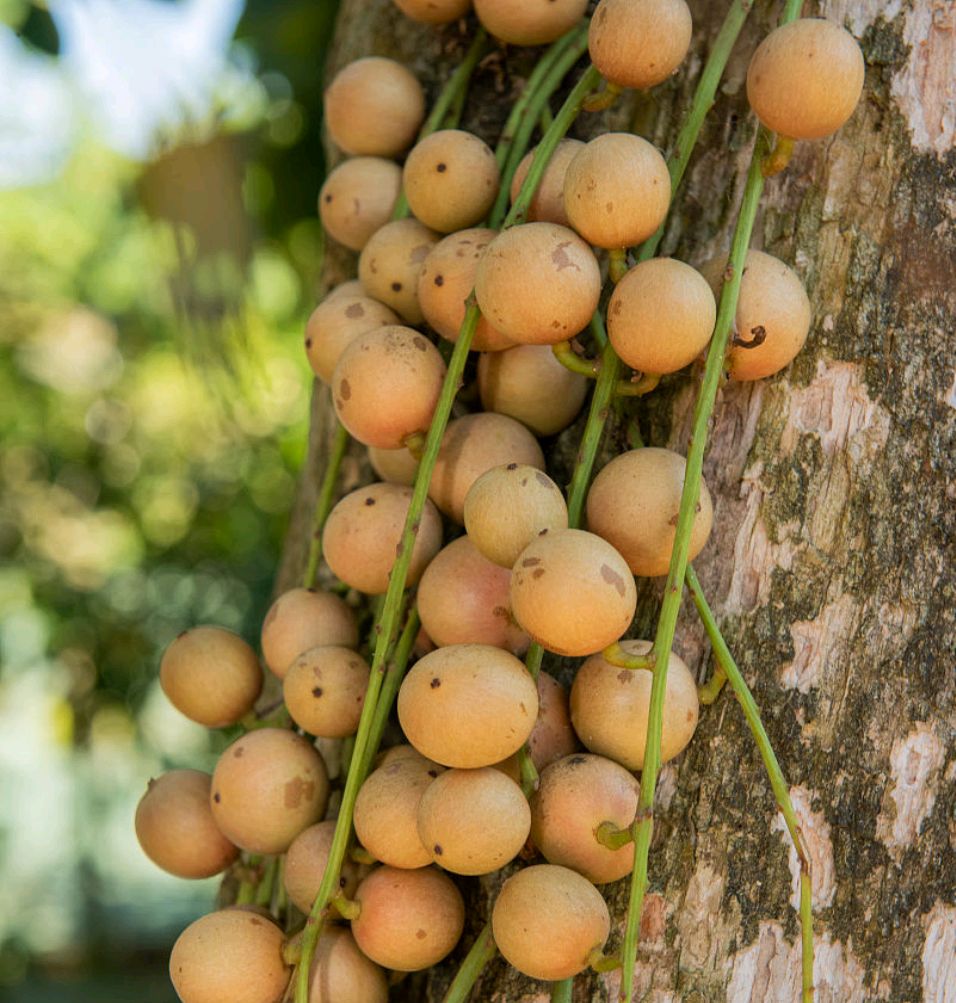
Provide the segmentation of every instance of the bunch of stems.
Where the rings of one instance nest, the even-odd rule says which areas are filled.
[[[377,708],[386,672],[387,654],[395,642],[404,605],[404,594],[414,546],[431,478],[480,315],[477,305],[470,302],[449,362],[439,399],[424,443],[396,561],[392,569],[382,608],[374,628],[375,639],[369,684],[355,740],[351,766],[347,775],[326,869],[303,933],[301,955],[293,979],[295,1003],[307,1003],[309,972],[316,945],[338,885],[339,877],[351,834],[355,800],[375,753],[375,720],[385,722]],[[600,79],[595,71],[588,71],[577,84],[541,141],[542,156],[536,161],[503,224],[506,228],[526,216],[527,209],[553,150],[572,123],[584,99]]]
[[[713,645],[719,668],[730,680],[754,734],[782,812],[801,861],[801,915],[804,955],[804,1000],[812,999],[812,935],[807,858],[787,787],[760,720],[759,713],[719,631],[686,557],[699,488],[706,433],[735,311],[742,270],[762,186],[761,166],[770,149],[769,136],[760,130],[731,251],[729,278],[722,293],[717,323],[698,399],[672,560],[654,646],[656,654],[670,652],[685,574]],[[394,645],[403,603],[404,586],[427,488],[480,313],[472,300],[451,357],[442,394],[424,446],[399,554],[376,626],[372,676],[325,877],[306,927],[296,986],[296,1003],[306,1003],[309,963],[337,881],[350,831],[355,795],[369,769],[417,630],[417,619],[412,612],[398,644]],[[493,227],[500,223],[511,177],[527,146],[537,121],[547,122],[531,172],[502,226],[524,221],[533,195],[552,153],[601,78],[593,67],[587,70],[552,120],[547,100],[583,52],[581,28],[555,43],[537,66],[504,131],[496,153],[503,168],[502,193],[490,219]],[[635,863],[624,944],[622,998],[631,999],[640,918],[647,881],[647,859],[653,827],[653,802],[660,762],[660,738],[667,658],[656,658],[640,804],[631,835],[635,843]],[[569,525],[578,526],[609,408],[619,385],[621,364],[607,341],[599,313],[592,323],[597,344],[603,345],[591,406],[569,491]],[[750,6],[747,0],[734,0],[700,79],[693,102],[668,164],[673,190],[678,187],[732,47]],[[446,1003],[465,1001],[484,964],[495,954],[489,926],[484,927],[445,997]],[[460,94],[487,43],[477,38],[469,51],[470,66],[445,93],[450,94],[440,110],[437,105],[422,135],[448,121],[448,109],[460,105]],[[336,477],[327,471],[315,513],[319,522],[321,504],[328,508]],[[655,255],[665,224],[638,249],[639,261]],[[532,644],[526,663],[536,678],[544,651]],[[553,986],[552,1000],[570,999],[571,979]],[[521,763],[524,783],[537,779],[526,749]],[[306,582],[311,582],[322,551],[313,558],[314,534]],[[385,672],[386,654],[395,645],[395,657]],[[786,11],[800,6],[791,0]]]
[[[733,239],[713,335],[696,404],[674,544],[653,650],[655,661],[648,718],[648,730],[637,815],[632,832],[635,844],[635,858],[623,949],[622,998],[628,1003],[633,999],[633,981],[644,896],[648,885],[648,858],[653,829],[653,809],[659,769],[666,676],[687,568],[691,529],[696,511],[707,434],[736,311],[744,265],[764,184],[763,163],[772,150],[771,136],[764,127],[759,127]],[[813,945],[809,871],[798,828],[790,832],[801,860],[802,996],[805,1003],[813,999]],[[800,8],[799,0],[789,0],[780,23],[796,19]],[[781,803],[795,820],[786,785],[781,783]],[[686,155],[679,141],[677,155]]]

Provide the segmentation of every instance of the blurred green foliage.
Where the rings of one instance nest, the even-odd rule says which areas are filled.
[[[305,447],[311,376],[301,350],[301,328],[316,299],[323,247],[314,204],[324,171],[320,135],[322,68],[337,4],[329,0],[257,0],[248,4],[236,36],[251,58],[266,101],[253,131],[185,137],[150,165],[132,164],[86,137],[54,183],[0,193],[0,729],[8,729],[0,753],[5,810],[0,811],[0,914],[0,995],[31,999],[68,997],[27,981],[31,956],[38,957],[56,986],[58,967],[106,966],[145,942],[162,954],[176,928],[210,890],[153,876],[132,840],[132,811],[147,776],[173,764],[209,768],[216,742],[159,702],[156,679],[161,650],[176,633],[195,623],[221,623],[257,643]],[[42,788],[58,804],[34,813],[33,824],[71,835],[56,857],[35,838],[17,800],[49,766],[51,781]],[[33,44],[55,53],[58,40],[42,8],[1,0],[0,18],[20,29]],[[135,998],[172,999],[162,974],[158,989],[137,988]],[[60,876],[54,885],[42,878],[55,865]]]

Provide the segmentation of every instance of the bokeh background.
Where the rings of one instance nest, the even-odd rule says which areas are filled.
[[[196,623],[220,623],[254,641],[266,607],[306,435],[309,377],[301,349],[301,326],[315,302],[324,246],[314,206],[324,169],[320,139],[322,65],[337,7],[328,0],[0,0],[0,755],[0,1000],[28,1003],[174,1001],[166,973],[168,949],[181,927],[213,902],[217,882],[186,883],[166,876],[143,857],[133,836],[132,815],[149,776],[176,765],[209,769],[228,735],[212,736],[171,709],[157,687],[158,661],[174,634]]]

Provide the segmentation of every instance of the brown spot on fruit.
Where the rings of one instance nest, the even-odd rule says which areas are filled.
[[[343,379],[340,383],[339,389],[339,393],[343,401],[348,401],[351,396],[351,389],[348,380]]]
[[[434,844],[433,851],[436,855],[440,856],[443,854],[443,850],[440,844]]]
[[[418,929],[416,933],[416,939],[425,939],[426,935],[426,931],[422,929]]]
[[[284,784],[284,805],[287,809],[292,810],[298,808],[303,799],[311,799],[313,795],[315,786],[314,781],[306,781],[299,777],[295,777]]]
[[[359,303],[352,303],[345,309],[345,316],[351,319],[355,319],[363,317],[365,313],[364,307]]]
[[[441,685],[441,679],[436,677],[431,680],[430,684],[430,688],[435,689],[439,688]]]
[[[427,352],[427,343],[424,338],[418,337],[414,337],[412,340],[413,346],[418,350],[422,352]]]
[[[447,171],[447,165],[443,162],[441,162],[436,165],[436,171],[439,173],[443,173]]]
[[[312,689],[312,695],[316,698],[320,698],[323,694],[322,688],[317,686]]]
[[[434,281],[435,286],[440,287],[444,285],[444,280],[443,275],[439,274],[435,276]]]
[[[552,262],[557,266],[557,270],[561,271],[567,268],[573,268],[580,271],[580,267],[570,259],[565,249],[566,247],[571,246],[571,241],[566,241],[559,244],[552,253],[551,258]]]
[[[396,292],[400,292],[402,289],[402,283],[397,281],[391,282],[391,287],[392,291]]]
[[[370,496],[366,498],[364,503],[366,507],[370,507],[375,505],[375,497]]]
[[[214,793],[213,798],[214,802],[218,804],[219,803],[221,802],[221,796],[219,792],[218,791]]]
[[[521,567],[533,567],[541,563],[541,558],[525,558],[521,563]]]
[[[624,597],[626,590],[625,583],[621,576],[616,572],[607,564],[602,564],[601,569],[601,575],[603,580],[614,586],[620,596]]]
[[[532,579],[537,579],[544,575],[546,569],[542,568],[536,568],[532,574]]]

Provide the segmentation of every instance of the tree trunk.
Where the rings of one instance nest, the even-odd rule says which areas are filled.
[[[844,23],[860,41],[868,64],[863,100],[849,123],[831,140],[799,144],[788,171],[768,183],[753,243],[794,264],[813,302],[814,320],[807,347],[784,374],[755,384],[727,384],[718,400],[704,472],[716,507],[714,536],[695,565],[760,708],[803,824],[813,863],[818,1001],[956,1001],[956,632],[952,546],[956,509],[953,332],[956,321],[956,97],[956,6],[936,0],[827,0],[808,12]],[[792,1001],[800,998],[797,866],[754,744],[729,689],[703,715],[691,747],[662,771],[635,997],[651,1001]],[[742,88],[749,55],[779,11],[760,4],[743,32],[676,205],[663,250],[697,265],[728,245],[755,129]],[[387,0],[344,0],[329,72],[361,54],[393,55],[411,66],[434,94],[464,49],[457,27],[438,32],[408,23]],[[578,135],[631,127],[668,151],[726,4],[693,2],[694,46],[680,74],[648,96],[628,96],[608,115],[579,119]],[[493,140],[534,54],[510,51],[478,72],[466,110],[466,126]],[[641,408],[644,441],[685,452],[699,372],[671,381]],[[308,516],[331,424],[326,396],[319,394],[313,415],[313,445],[282,577],[290,584],[302,566]],[[488,966],[472,1000],[547,1001],[548,986],[519,977],[500,960]],[[675,647],[703,681],[709,671],[709,647],[691,606],[684,604]],[[483,916],[475,913],[458,953],[429,975],[406,982],[404,998],[438,1000]],[[574,1000],[616,1000],[620,974],[579,976]],[[645,584],[632,636],[652,637],[661,588]],[[613,918],[610,951],[621,942],[628,882],[605,887]],[[468,893],[474,910],[486,909],[500,881],[492,876]],[[558,475],[573,449],[580,427],[565,434],[553,457]],[[622,431],[611,427],[608,450],[621,449]],[[349,266],[344,256],[331,264],[335,274]]]

